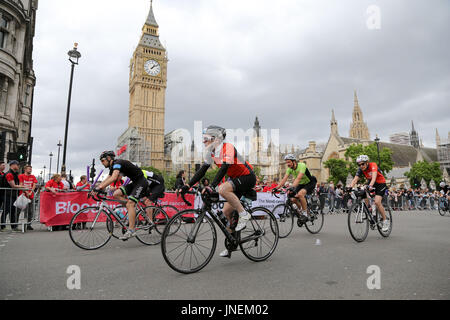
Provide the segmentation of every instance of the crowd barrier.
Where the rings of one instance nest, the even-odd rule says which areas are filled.
[[[12,228],[20,228],[21,232],[25,232],[26,226],[31,226],[32,223],[36,221],[36,199],[38,198],[38,194],[33,191],[34,197],[25,209],[20,209],[15,207],[14,204],[18,197],[21,191],[32,191],[29,189],[24,188],[18,189],[4,188],[0,188],[0,212],[1,212],[0,228],[5,229],[8,225]]]
[[[93,199],[87,197],[88,192],[63,192],[54,194],[50,192],[42,192],[40,198],[40,222],[48,227],[69,225],[74,214],[83,208],[100,205]],[[190,202],[192,206],[188,206],[176,192],[166,192],[165,197],[159,200],[161,205],[171,205],[176,207],[179,211],[188,209],[199,208],[201,205],[201,197],[190,194],[185,195],[186,200]],[[284,198],[277,199],[269,193],[257,193],[257,201],[253,201],[253,206],[263,206],[271,210],[278,204],[285,202]],[[120,204],[112,202],[109,204],[113,207]],[[167,211],[168,215],[172,216],[174,212]]]

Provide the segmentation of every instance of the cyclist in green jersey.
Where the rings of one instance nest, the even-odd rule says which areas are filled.
[[[298,162],[294,155],[289,154],[284,157],[284,159],[288,168],[284,177],[280,182],[274,189],[276,190],[284,186],[288,179],[291,175],[295,177],[292,187],[288,189],[288,195],[293,203],[297,205],[298,210],[299,216],[299,220],[304,223],[308,220],[307,215],[307,204],[306,195],[313,192],[317,182],[317,179],[311,175],[305,163]]]

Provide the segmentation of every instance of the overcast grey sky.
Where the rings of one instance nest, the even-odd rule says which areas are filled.
[[[390,134],[410,130],[412,119],[426,146],[435,147],[435,128],[445,139],[450,128],[450,67],[449,58],[450,2],[446,0],[421,1],[415,0],[330,0],[326,1],[314,0],[154,0],[153,6],[162,42],[168,52],[168,87],[166,93],[166,132],[179,128],[193,129],[195,120],[221,125],[227,128],[251,128],[256,115],[264,129],[280,128],[280,143],[293,143],[305,148],[309,141],[326,142],[330,133],[331,108],[335,110],[340,135],[348,136],[353,106],[353,90],[357,90],[359,101],[373,139],[376,133],[386,142]],[[39,2],[33,55],[37,82],[35,91],[32,134],[34,138],[33,157],[34,174],[38,175],[44,164],[49,168],[49,152],[53,152],[52,172],[56,169],[57,142],[63,140],[70,71],[67,53],[77,41],[82,57],[75,71],[70,120],[67,165],[77,175],[84,174],[86,166],[104,150],[115,149],[118,137],[128,127],[128,82],[130,58],[139,40],[150,6],[149,0],[79,0],[75,2],[56,0],[43,0]],[[380,29],[373,29],[373,14],[366,12],[372,4],[380,9]]]

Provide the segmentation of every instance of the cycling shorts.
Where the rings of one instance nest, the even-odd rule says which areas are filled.
[[[135,182],[133,182],[125,186],[122,186],[120,189],[125,196],[128,196],[128,198],[136,203],[138,203],[141,198],[145,196],[147,191],[148,183],[147,179],[143,176],[140,178]]]
[[[252,174],[237,177],[230,180],[229,181],[233,187],[233,191],[239,199],[245,194],[249,192],[255,187],[256,183],[256,177],[254,173],[250,173]]]
[[[316,186],[317,180],[313,175],[310,182],[306,184],[301,184],[296,187],[295,192],[297,195],[300,190],[305,189],[307,192],[307,194],[312,194]]]

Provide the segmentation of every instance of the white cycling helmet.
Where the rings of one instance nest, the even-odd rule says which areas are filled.
[[[287,154],[284,158],[285,162],[286,160],[297,161],[296,157],[292,154]]]
[[[361,155],[357,157],[356,162],[358,163],[363,162],[367,162],[369,161],[369,157],[366,155]]]
[[[440,185],[441,188],[445,187],[446,183],[445,185],[445,182],[441,182]]]

